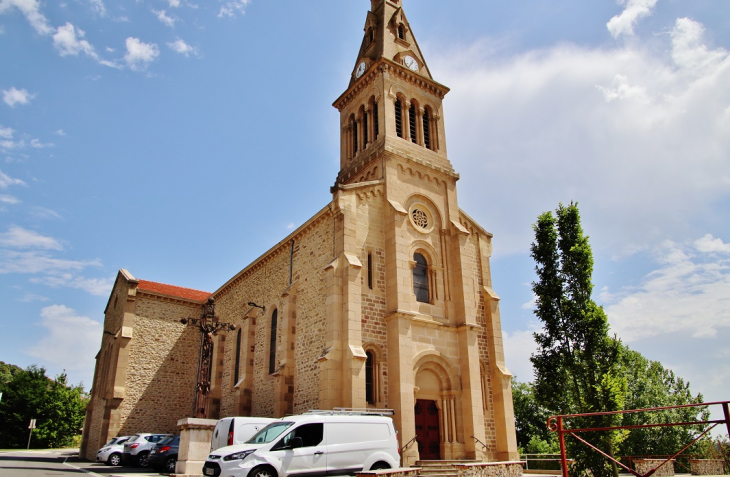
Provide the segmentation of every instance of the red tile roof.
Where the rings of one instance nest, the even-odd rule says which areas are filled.
[[[201,302],[207,299],[212,293],[192,289],[143,280],[139,280],[138,289],[142,290],[190,300],[201,301]]]

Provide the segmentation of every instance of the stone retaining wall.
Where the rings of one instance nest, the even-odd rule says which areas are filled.
[[[635,470],[641,474],[645,474],[661,465],[661,467],[652,475],[654,476],[675,476],[674,467],[674,459],[662,465],[665,459],[634,459]]]
[[[691,475],[724,475],[724,468],[723,461],[719,459],[699,459],[697,460],[690,460],[691,468]]]
[[[460,477],[522,477],[523,473],[523,468],[524,462],[520,461],[510,461],[506,462],[486,462],[463,464],[457,464],[453,466],[458,472]]]

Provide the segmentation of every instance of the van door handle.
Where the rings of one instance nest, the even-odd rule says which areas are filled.
[[[323,455],[323,451],[318,451],[313,454],[315,455]]]

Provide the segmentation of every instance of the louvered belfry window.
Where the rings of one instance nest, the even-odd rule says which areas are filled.
[[[414,103],[412,103],[409,109],[409,123],[411,140],[414,144],[417,142],[416,127],[416,107]]]
[[[428,271],[428,265],[424,256],[419,253],[414,253],[414,260],[416,263],[413,269],[413,281],[414,293],[418,302],[426,303],[430,302],[429,292]]]
[[[424,145],[427,149],[431,149],[430,120],[429,110],[425,110],[423,117],[423,125]]]
[[[402,110],[402,104],[399,98],[395,102],[395,112],[396,132],[398,137],[403,137],[403,133]]]
[[[379,122],[378,105],[377,101],[373,101],[373,130],[374,140],[378,138],[379,130]]]

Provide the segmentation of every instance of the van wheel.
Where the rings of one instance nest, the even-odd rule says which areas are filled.
[[[248,475],[251,477],[277,477],[276,471],[272,468],[268,466],[263,466],[255,469]]]
[[[117,466],[121,464],[121,455],[117,453],[113,453],[115,454],[110,455],[108,459],[107,460],[107,465],[113,466]]]
[[[380,470],[389,469],[391,468],[389,464],[381,461],[382,462],[377,462],[371,466],[370,471],[376,470]]]

